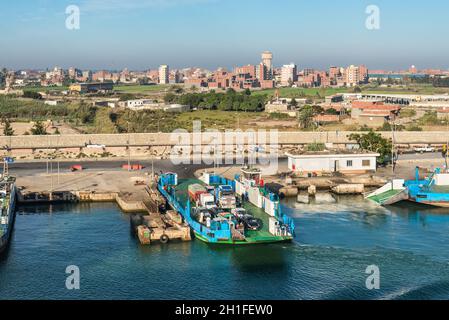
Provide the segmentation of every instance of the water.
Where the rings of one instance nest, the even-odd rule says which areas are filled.
[[[7,255],[0,260],[0,299],[445,299],[449,298],[449,215],[447,209],[430,209],[405,205],[388,208],[380,208],[361,199],[352,197],[340,199],[339,203],[303,205],[292,202],[285,203],[285,210],[294,217],[299,231],[297,240],[290,244],[263,245],[248,247],[212,247],[198,241],[187,243],[172,243],[166,246],[141,247],[130,233],[128,217],[122,214],[114,204],[97,204],[67,205],[21,208],[17,219],[11,247]],[[381,274],[381,289],[376,291],[365,289],[366,267],[373,264],[379,266]],[[69,291],[65,287],[67,265],[77,265],[81,272],[81,291]]]

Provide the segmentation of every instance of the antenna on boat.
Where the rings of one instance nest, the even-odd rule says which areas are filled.
[[[392,138],[392,148],[391,152],[392,160],[392,174],[394,179],[395,169],[395,122],[397,114],[395,113],[394,112],[391,118],[391,122]]]

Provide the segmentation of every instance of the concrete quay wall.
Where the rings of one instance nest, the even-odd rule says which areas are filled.
[[[64,135],[58,136],[54,135],[42,136],[14,136],[10,137],[0,136],[0,146],[15,149],[52,149],[85,148],[89,145],[103,145],[107,147],[123,147],[130,146],[135,147],[139,146],[146,147],[166,146],[170,147],[177,146],[227,144],[235,145],[237,140],[247,145],[255,144],[261,145],[272,142],[276,142],[280,145],[301,145],[311,143],[324,143],[347,144],[353,143],[347,138],[352,132],[281,132],[275,133],[278,139],[270,139],[270,131],[263,133],[258,133],[255,142],[251,133],[244,132],[242,133],[232,133],[228,134],[229,139],[225,139],[225,135],[217,139],[212,134],[202,133],[201,136],[193,134],[152,133],[132,134],[110,134],[88,135]],[[399,132],[395,133],[396,143],[401,144],[442,144],[447,142],[449,132],[434,131],[436,132]],[[383,132],[382,135],[387,138],[391,138],[391,132]]]

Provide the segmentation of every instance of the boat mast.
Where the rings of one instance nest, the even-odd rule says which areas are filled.
[[[2,177],[4,178],[9,176],[9,170],[8,159],[5,158],[3,162],[3,172]]]

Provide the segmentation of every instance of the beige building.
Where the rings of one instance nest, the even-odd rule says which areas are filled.
[[[288,86],[292,85],[296,80],[297,82],[297,67],[295,64],[291,63],[292,64],[285,65],[282,67],[281,72],[281,78],[280,82],[282,86]]]
[[[169,84],[170,77],[169,66],[167,65],[161,65],[159,68],[159,84]]]

